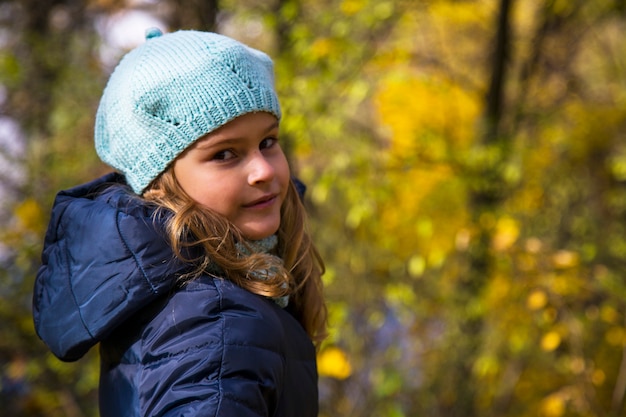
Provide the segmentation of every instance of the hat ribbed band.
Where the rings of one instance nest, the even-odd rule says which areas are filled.
[[[253,112],[268,112],[281,119],[280,105],[274,89],[273,66],[271,59],[263,53],[222,35],[191,31],[180,31],[151,39],[125,56],[113,73],[106,87],[96,116],[95,139],[97,152],[103,161],[121,171],[134,191],[139,194],[173,162],[184,150],[198,139],[241,115]]]

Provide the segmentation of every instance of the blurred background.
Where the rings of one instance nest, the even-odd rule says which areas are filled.
[[[278,88],[285,114],[281,129],[294,172],[308,185],[307,203],[311,216],[310,226],[327,264],[326,291],[331,317],[331,335],[319,351],[321,417],[623,416],[626,377],[626,1],[622,0],[111,0],[0,0],[0,409],[5,416],[97,416],[98,349],[74,364],[56,360],[34,334],[30,311],[32,287],[54,193],[108,172],[95,155],[92,139],[95,110],[108,75],[124,52],[143,41],[145,29],[156,26],[167,32],[181,28],[219,31],[263,50],[275,58]]]

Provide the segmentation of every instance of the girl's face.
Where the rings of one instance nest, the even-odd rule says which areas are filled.
[[[244,236],[251,240],[258,240],[270,236],[278,230],[281,219],[280,210],[286,195],[290,179],[289,167],[285,156],[278,142],[279,124],[274,115],[264,112],[246,114],[237,118],[198,140],[177,158],[173,165],[174,173],[181,187],[192,199],[224,216],[240,229]]]

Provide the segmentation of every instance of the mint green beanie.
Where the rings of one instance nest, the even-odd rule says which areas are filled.
[[[135,193],[140,194],[189,146],[198,139],[241,115],[253,112],[268,112],[280,119],[281,111],[274,87],[273,64],[267,55],[225,36],[213,33],[193,31],[180,31],[163,35],[157,30],[147,31],[147,41],[127,54],[114,70],[105,89],[96,115],[95,134],[95,149],[103,161],[123,173]]]

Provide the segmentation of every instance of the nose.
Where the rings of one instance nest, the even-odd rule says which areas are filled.
[[[254,153],[248,165],[248,181],[250,185],[252,185],[272,181],[275,175],[275,168],[271,162],[271,161],[267,159],[265,155],[259,151]]]

